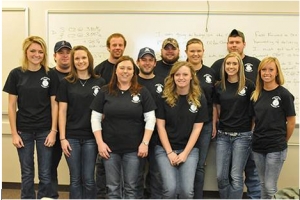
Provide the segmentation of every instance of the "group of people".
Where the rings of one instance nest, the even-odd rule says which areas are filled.
[[[227,44],[228,54],[209,67],[203,63],[204,45],[200,39],[192,38],[187,42],[185,52],[187,56],[187,61],[178,61],[180,51],[178,43],[175,38],[168,38],[162,42],[161,60],[157,61],[154,50],[149,47],[140,49],[136,63],[131,57],[123,55],[127,44],[124,36],[118,32],[109,36],[106,43],[110,57],[95,67],[93,57],[88,49],[81,45],[72,47],[68,41],[58,41],[54,48],[55,67],[50,70],[47,64],[47,48],[44,40],[37,36],[30,36],[23,42],[23,59],[21,67],[15,68],[10,72],[3,90],[9,94],[9,115],[13,144],[17,148],[21,167],[22,180],[21,189],[21,198],[36,198],[34,187],[34,147],[37,147],[39,183],[37,198],[58,198],[58,185],[57,170],[63,151],[70,171],[70,199],[118,198],[145,198],[145,194],[154,199],[167,198],[202,199],[203,195],[205,168],[205,163],[211,139],[216,138],[216,156],[217,180],[220,197],[224,199],[239,199],[243,197],[244,174],[248,198],[270,198],[277,192],[277,183],[280,172],[287,155],[287,143],[294,130],[295,119],[294,96],[283,87],[284,79],[278,59],[273,57],[265,57],[262,61],[244,54],[246,44],[244,33],[235,29],[229,33]]]

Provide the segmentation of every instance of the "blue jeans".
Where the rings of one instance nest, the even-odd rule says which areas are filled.
[[[243,194],[243,172],[248,158],[251,151],[252,133],[251,131],[247,132],[240,132],[235,135],[229,135],[229,132],[218,131],[216,145],[216,157],[217,177],[218,187],[221,199],[241,199]]]
[[[247,195],[249,199],[260,199],[261,197],[261,186],[259,178],[257,169],[254,161],[253,154],[252,152],[251,152],[247,161],[244,172],[245,172],[245,184],[247,187]]]
[[[95,139],[67,139],[72,149],[70,157],[66,157],[66,158],[70,173],[70,199],[96,199],[96,187],[94,177],[95,164],[96,160],[97,152],[97,145]]]
[[[140,186],[139,187],[140,182],[138,180],[140,172],[142,160],[144,159],[137,156],[137,152],[133,152],[129,153],[120,154],[116,153],[110,153],[110,159],[103,159],[106,173],[106,178],[107,194],[108,198],[113,199],[119,199],[123,198],[122,191],[122,180],[124,180],[124,199],[134,199],[138,198]],[[123,174],[122,172],[123,169]]]
[[[52,191],[50,197],[56,199],[58,199],[59,196],[58,191],[58,186],[57,169],[62,156],[62,150],[60,142],[59,133],[57,133],[56,142],[54,146],[53,147],[51,166],[51,177]]]
[[[44,145],[45,140],[49,133],[49,131],[42,132],[35,132],[31,133],[25,132],[18,132],[19,136],[21,137],[23,141],[24,147],[16,149],[18,150],[19,159],[21,167],[22,182],[21,185],[21,199],[35,199],[36,197],[34,186],[34,147],[36,142],[37,153],[38,165],[38,169],[39,185],[38,189],[37,198],[40,199],[44,197],[50,197],[51,189],[51,164],[52,148],[48,147]]]
[[[197,165],[199,158],[199,148],[193,148],[188,156],[186,161],[178,166],[172,166],[165,151],[163,147],[158,144],[155,148],[155,154],[162,179],[163,185],[163,190],[162,199],[176,199],[178,193],[180,199],[192,199],[194,195],[194,182]],[[175,153],[180,154],[183,150],[175,150]]]
[[[106,181],[105,170],[103,158],[98,154],[97,156],[96,163],[96,179],[97,197],[99,198],[103,198],[105,197],[107,192],[106,189]]]
[[[157,161],[155,157],[155,146],[157,146],[150,143],[149,146],[149,153],[147,159],[146,164],[148,164],[148,170],[146,174],[146,183],[145,181],[147,191],[150,195],[149,198],[152,199],[161,199],[162,197],[162,182],[161,175],[159,171]],[[143,180],[145,165],[139,176],[141,177],[142,175],[142,183],[144,183]]]
[[[277,183],[283,164],[286,159],[287,155],[287,149],[284,150],[279,152],[265,153],[267,154],[261,153],[253,152],[254,159],[258,170],[258,174],[260,179],[261,185],[261,198],[264,199],[271,199],[273,196],[277,191]]]
[[[199,159],[197,167],[194,185],[194,199],[203,199],[203,192],[205,173],[205,163],[207,156],[211,139],[212,135],[212,131],[213,127],[212,122],[207,122],[206,124],[205,122],[201,132],[200,136],[197,142],[197,147],[199,147]]]

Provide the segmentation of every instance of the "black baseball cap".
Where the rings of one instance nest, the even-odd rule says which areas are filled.
[[[71,50],[72,50],[72,47],[70,43],[66,41],[62,40],[64,41],[60,41],[55,44],[54,51],[56,53],[63,48],[67,48]]]
[[[140,49],[138,56],[138,59],[142,58],[144,55],[148,54],[154,57],[155,59],[155,54],[154,50],[148,47],[143,47],[145,48]]]
[[[238,36],[242,38],[243,40],[244,41],[245,41],[245,37],[243,33],[243,32],[240,31],[236,29],[233,29],[229,35],[228,37],[237,37]]]

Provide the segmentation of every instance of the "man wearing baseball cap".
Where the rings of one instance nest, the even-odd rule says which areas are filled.
[[[230,33],[228,37],[227,45],[227,49],[229,53],[233,52],[237,52],[241,57],[244,65],[245,77],[251,80],[255,85],[257,75],[258,67],[260,63],[260,60],[256,58],[245,55],[244,52],[246,45],[244,33],[234,28]],[[247,187],[247,194],[248,198],[253,199],[260,199],[261,195],[260,182],[257,170],[254,161],[252,153],[251,153],[248,159],[244,170],[245,172],[245,184]],[[216,61],[211,67],[215,71],[217,80],[220,80],[221,78],[220,70],[225,59],[223,58]]]
[[[70,70],[71,54],[72,47],[70,43],[66,41],[63,40],[56,43],[54,48],[54,52],[53,56],[56,63],[56,66],[51,70],[54,70],[58,77],[60,81],[69,74]],[[51,179],[52,189],[50,197],[56,199],[59,197],[58,190],[58,185],[57,170],[62,154],[62,150],[59,137],[59,133],[57,133],[56,136],[56,141],[54,146],[53,147],[52,161],[51,172]]]
[[[161,52],[161,56],[162,60],[158,61],[155,68],[154,73],[155,74],[164,78],[166,78],[175,62],[177,62],[179,58],[179,54],[180,52],[178,42],[173,38],[168,38],[163,41]]]
[[[153,73],[156,66],[156,59],[154,50],[148,47],[140,49],[138,56],[137,63],[140,70],[138,76],[138,82],[149,90],[154,100],[156,100],[156,96],[161,94],[163,90],[164,84],[164,78],[160,76],[157,76]],[[154,149],[158,139],[158,134],[156,128],[155,128],[152,135],[151,140],[149,144],[149,153],[147,159],[149,165],[149,169],[146,178],[146,190],[148,194],[150,199],[162,199],[162,182],[155,158]],[[143,170],[141,170],[141,174],[139,175],[139,179],[143,186],[144,174],[144,164],[143,166]]]

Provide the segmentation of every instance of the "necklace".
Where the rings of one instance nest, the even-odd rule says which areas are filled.
[[[88,80],[89,79],[85,80],[84,84],[79,78],[79,80],[80,82],[83,87],[84,87]]]

